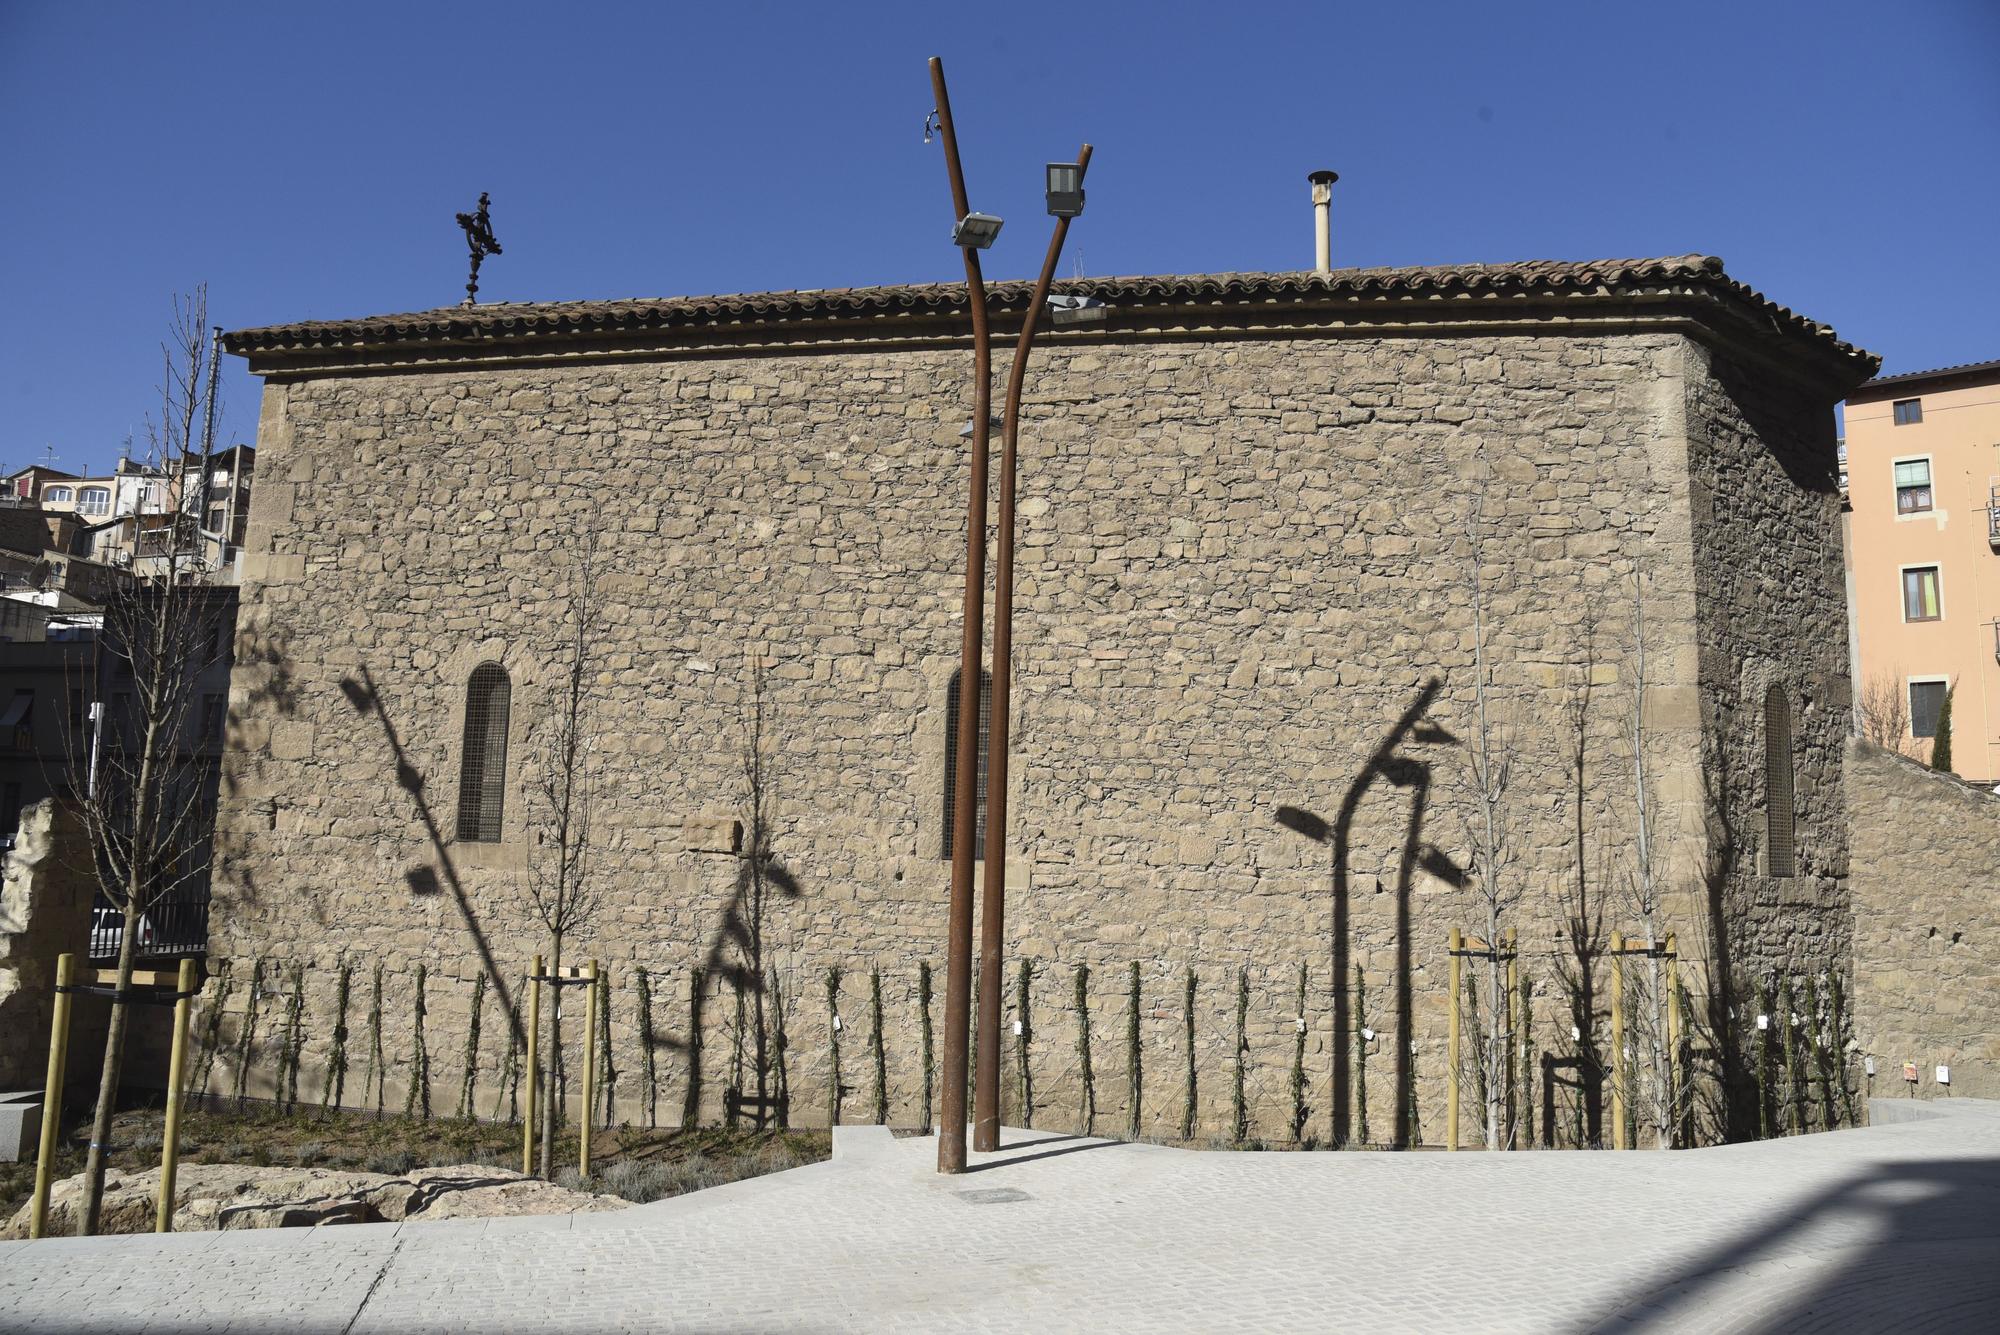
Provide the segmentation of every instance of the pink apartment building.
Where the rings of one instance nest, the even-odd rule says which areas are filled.
[[[2000,781],[2000,360],[1871,379],[1848,399],[1845,410],[1845,462],[1849,497],[1848,572],[1857,702],[1880,716],[1906,715],[1899,730],[1905,753],[1928,759],[1940,707],[1952,689],[1953,770],[1970,780]]]

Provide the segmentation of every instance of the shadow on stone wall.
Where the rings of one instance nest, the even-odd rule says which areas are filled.
[[[260,752],[267,743],[269,722],[261,722],[254,737],[247,720],[289,719],[297,713],[299,701],[298,685],[286,641],[281,633],[245,626],[239,621],[233,650],[232,689],[240,682],[244,690],[240,701],[227,713],[225,755],[239,757]],[[234,890],[246,904],[256,904],[263,894],[254,860],[240,856],[227,859],[228,877]],[[235,801],[243,795],[237,768],[226,762],[221,767],[220,794]]]
[[[1278,823],[1330,848],[1333,915],[1331,947],[1334,994],[1332,1105],[1332,1142],[1338,1148],[1352,1142],[1354,1070],[1352,1000],[1346,981],[1352,975],[1350,909],[1353,825],[1364,797],[1379,779],[1408,792],[1408,815],[1396,874],[1396,961],[1393,980],[1396,1022],[1393,1145],[1400,1148],[1413,1143],[1416,1122],[1411,1046],[1412,1024],[1410,902],[1417,867],[1455,886],[1464,884],[1465,872],[1422,836],[1434,771],[1428,763],[1400,753],[1405,744],[1450,746],[1457,738],[1425,716],[1443,684],[1434,676],[1421,688],[1348,787],[1332,823],[1299,806],[1281,804],[1276,813]]]
[[[488,938],[474,910],[435,814],[427,798],[425,777],[410,761],[391,718],[383,706],[369,670],[364,664],[359,670],[359,677],[342,677],[339,688],[356,711],[364,717],[374,717],[381,726],[392,757],[396,784],[411,798],[432,848],[436,866],[423,862],[405,871],[405,880],[414,896],[428,896],[440,893],[440,869],[443,885],[449,888],[486,975],[497,996],[501,1015],[506,1016],[517,1042],[526,1044],[526,1035],[504,975],[494,957]]]
[[[687,1037],[656,1036],[654,1045],[682,1053],[689,1069],[684,1121],[696,1122],[703,1088],[704,979],[714,978],[733,993],[735,1006],[728,1077],[723,1096],[725,1120],[732,1125],[746,1114],[757,1128],[789,1125],[790,1103],[784,999],[778,989],[777,972],[767,965],[766,934],[768,911],[773,901],[792,901],[804,896],[799,880],[772,849],[778,834],[773,817],[773,773],[766,729],[766,702],[761,668],[753,668],[742,764],[748,800],[747,839],[742,848],[693,850],[733,856],[737,863],[732,892],[696,974],[690,998],[690,1025]]]

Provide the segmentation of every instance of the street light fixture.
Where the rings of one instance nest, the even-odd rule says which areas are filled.
[[[941,62],[935,57],[928,63],[956,218],[952,241],[961,249],[966,270],[974,355],[972,419],[963,435],[969,439],[967,550],[952,817],[952,864],[948,913],[945,1013],[937,1166],[942,1174],[966,1171],[968,1082],[975,1086],[974,1145],[982,1151],[998,1148],[998,1061],[1006,864],[1006,808],[1017,444],[1025,367],[1071,218],[1082,212],[1082,181],[1093,150],[1084,143],[1075,164],[1049,164],[1049,210],[1057,219],[1042,270],[1027,304],[1007,388],[999,485],[991,677],[993,713],[983,721],[979,697],[984,629],[984,579],[991,392],[991,331],[978,251],[989,247],[1002,226],[1000,218],[971,212]],[[979,1056],[977,1073],[969,1072],[973,910],[980,722],[988,724],[986,791],[988,818],[980,930]]]
[[[969,212],[955,224],[952,236],[953,243],[961,248],[987,249],[994,243],[1004,223],[1001,218],[976,212]]]
[[[1083,168],[1078,163],[1048,163],[1046,167],[1046,202],[1048,215],[1063,218],[1073,218],[1083,214],[1085,194],[1082,185]]]

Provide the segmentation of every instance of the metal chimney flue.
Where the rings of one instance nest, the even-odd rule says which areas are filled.
[[[1339,179],[1336,171],[1320,170],[1310,174],[1309,179],[1315,215],[1315,272],[1323,276],[1332,272],[1330,241],[1330,210],[1332,186]]]

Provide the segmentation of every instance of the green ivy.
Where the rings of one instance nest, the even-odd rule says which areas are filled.
[[[1080,1098],[1079,1121],[1085,1135],[1094,1135],[1095,1098],[1091,1051],[1090,1017],[1088,1003],[1089,965],[1080,963],[1075,969],[1075,1007],[1077,1015],[1077,1051],[1080,1074]]]

